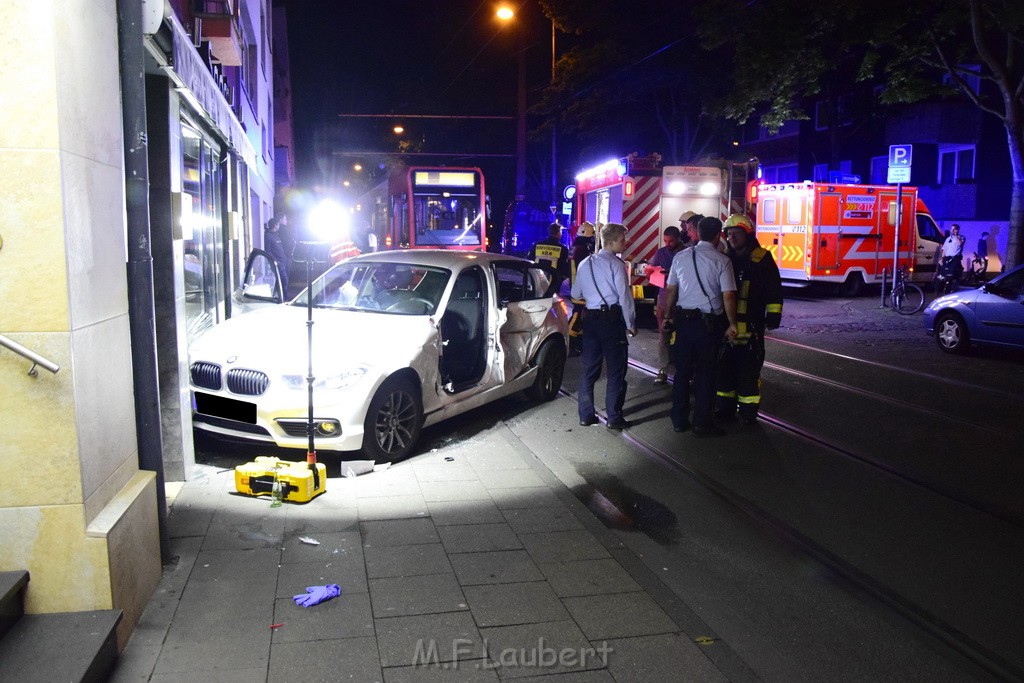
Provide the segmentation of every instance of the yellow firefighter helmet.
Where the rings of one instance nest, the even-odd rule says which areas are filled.
[[[588,221],[584,221],[579,227],[577,235],[583,237],[594,237],[595,233],[595,225]]]
[[[678,222],[684,223],[697,214],[693,211],[686,211],[679,216]]]
[[[740,227],[749,235],[753,235],[755,231],[753,223],[746,215],[739,213],[731,214],[723,225],[723,230],[726,230],[731,227]]]

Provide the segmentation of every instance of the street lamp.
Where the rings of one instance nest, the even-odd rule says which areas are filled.
[[[517,145],[517,200],[525,197],[525,155],[526,123],[525,112],[526,108],[525,51],[521,31],[520,34],[518,106]],[[558,203],[557,176],[557,123],[553,113],[551,124],[551,201],[553,206]],[[551,68],[550,85],[555,84],[557,55],[556,48],[556,25],[552,19],[551,26]],[[497,8],[496,15],[499,20],[507,23],[515,17],[515,12],[511,7],[504,5]]]
[[[523,46],[522,34],[520,30],[519,35],[519,45],[517,122],[516,177],[516,201],[524,201],[526,192],[526,71],[525,50]],[[500,6],[496,13],[497,18],[504,22],[510,22],[514,16],[514,12],[509,6]]]

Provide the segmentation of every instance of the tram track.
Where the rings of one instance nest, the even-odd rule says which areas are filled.
[[[1006,508],[952,489],[927,482],[868,454],[856,452],[793,422],[762,410],[758,416],[759,420],[776,428],[827,449],[839,456],[871,467],[909,484],[1005,522],[1024,530],[1024,517]],[[945,420],[959,423],[963,426],[986,431],[993,434],[1006,434],[1005,431],[964,419],[946,412],[939,411],[834,380],[766,361],[764,367],[808,381],[816,382],[874,400],[910,409]],[[653,377],[657,371],[643,362],[629,358],[629,366]]]
[[[672,453],[637,435],[634,430],[626,430],[621,435],[635,448],[659,465],[689,477],[775,535],[785,539],[801,552],[843,578],[916,626],[931,637],[990,675],[1005,680],[1024,680],[1024,669],[991,650],[949,622],[880,581],[803,532],[795,526],[711,476],[691,466],[678,454]],[[956,504],[995,518],[1019,528],[1024,528],[1024,519],[1004,509],[919,480],[879,460],[852,451],[801,426],[771,414],[761,413],[758,418],[764,423],[843,458],[861,464],[906,484],[941,497]],[[772,369],[787,372],[804,380],[825,382],[835,388],[850,390],[861,395],[947,418],[946,414],[811,374],[772,364]],[[654,377],[657,370],[640,361],[630,358],[629,365],[635,370]],[[964,424],[976,429],[994,430],[962,419]],[[575,395],[563,390],[564,394],[575,400]]]
[[[799,550],[891,609],[958,654],[990,674],[1004,680],[1024,680],[1024,670],[1007,661],[952,625],[895,591],[803,533],[795,527],[709,476],[689,466],[678,457],[627,431],[622,434],[633,446],[657,463],[670,470],[688,476],[777,536],[785,539]],[[767,423],[785,429],[789,426],[766,418]],[[815,439],[815,443],[828,446]]]

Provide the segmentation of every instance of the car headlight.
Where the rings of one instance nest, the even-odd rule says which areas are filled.
[[[324,377],[316,376],[314,383],[314,389],[340,390],[350,387],[357,383],[369,370],[369,366],[357,366]],[[288,389],[304,389],[307,385],[305,375],[284,375],[283,380]]]

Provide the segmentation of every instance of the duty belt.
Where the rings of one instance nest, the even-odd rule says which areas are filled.
[[[684,309],[679,307],[675,307],[675,311],[678,316],[684,319],[697,319],[703,316],[703,312],[699,309]]]

